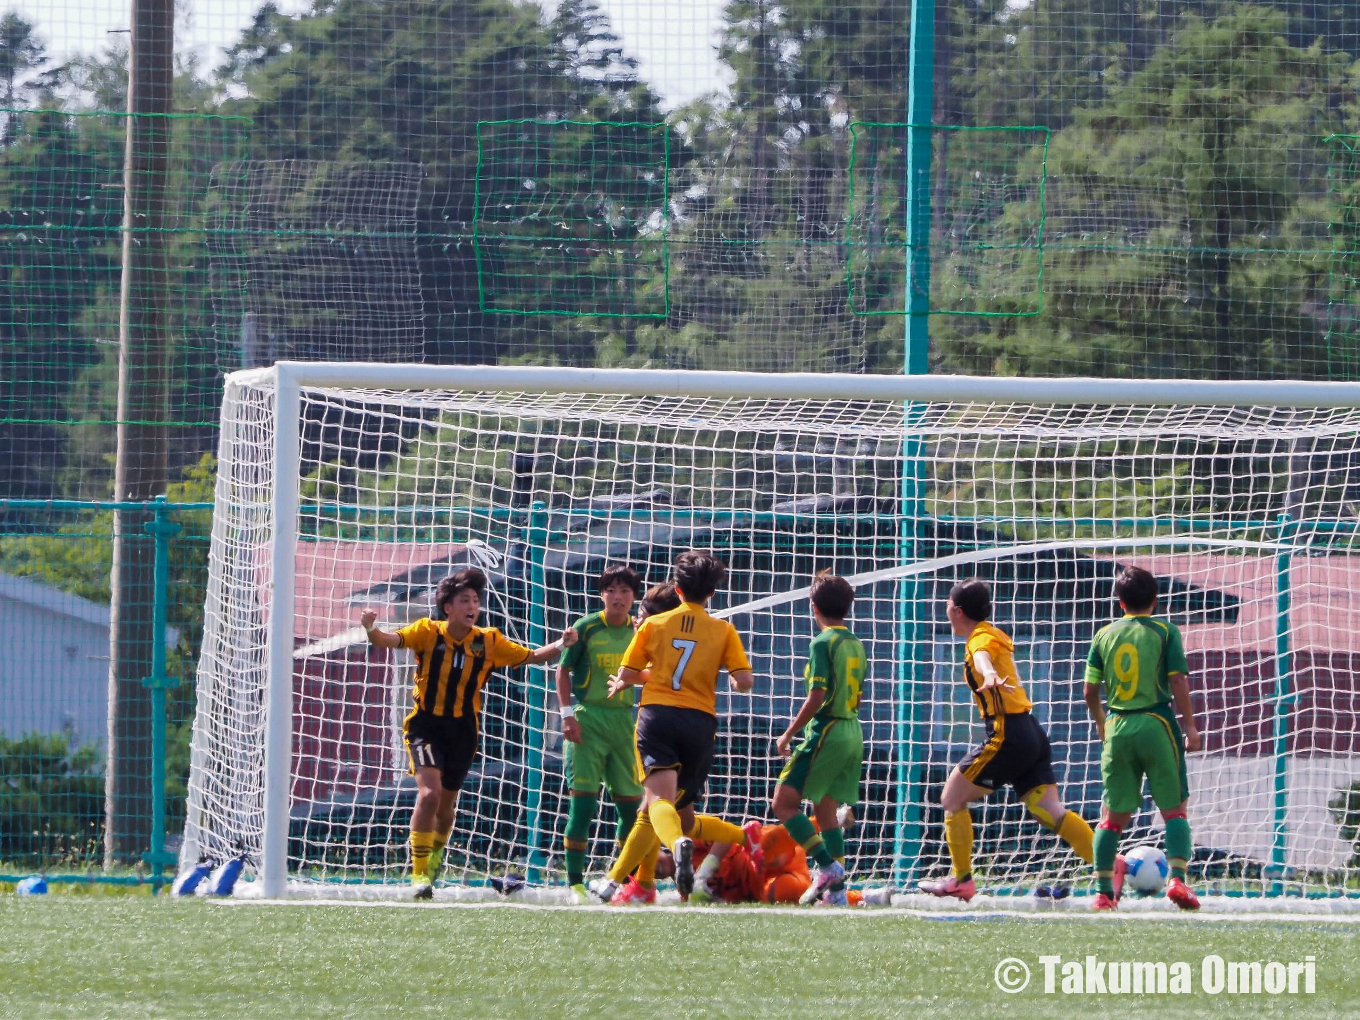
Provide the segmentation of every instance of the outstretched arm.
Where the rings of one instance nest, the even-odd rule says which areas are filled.
[[[979,685],[979,689],[988,689],[998,687],[1010,688],[1014,689],[1017,685],[1008,681],[997,671],[989,653],[983,649],[973,653],[973,662],[984,678],[984,682]]]
[[[576,643],[579,636],[578,632],[573,628],[567,628],[556,641],[538,648],[531,652],[521,665],[534,665],[548,661],[561,653],[563,649]]]
[[[644,671],[635,670],[625,666],[621,666],[618,673],[611,677],[607,690],[610,697],[614,696],[629,687],[640,685],[645,682]]]
[[[360,621],[366,632],[368,640],[374,646],[386,648],[396,648],[401,646],[401,640],[398,634],[384,630],[376,626],[377,614],[375,610],[367,609],[361,613]]]

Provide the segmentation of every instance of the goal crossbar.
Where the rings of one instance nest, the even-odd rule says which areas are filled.
[[[773,399],[918,401],[1139,406],[1192,405],[1226,407],[1278,406],[1299,408],[1360,406],[1360,382],[1172,380],[1160,379],[1038,378],[935,375],[873,375],[576,368],[551,366],[474,366],[362,363],[322,363],[281,361],[269,368],[238,371],[228,376],[228,383],[371,389],[436,389],[546,393]]]

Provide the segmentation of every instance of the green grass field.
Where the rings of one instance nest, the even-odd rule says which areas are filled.
[[[1360,1017],[1359,925],[1304,921],[1215,922],[1186,917],[1163,920],[1047,917],[940,920],[887,912],[669,910],[633,911],[357,905],[226,905],[161,897],[68,895],[0,900],[0,1016],[7,1018],[385,1018],[580,1018],[993,1017],[1234,1017]],[[1044,995],[1037,956],[1192,961],[1196,990],[1190,995],[1127,996]],[[1234,960],[1291,961],[1316,956],[1317,990],[1315,995],[1210,995],[1199,989],[1199,960],[1210,952]],[[993,983],[994,968],[1006,956],[1028,960],[1036,979],[1020,994],[1003,994]]]

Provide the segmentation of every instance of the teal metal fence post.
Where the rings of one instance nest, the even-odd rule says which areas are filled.
[[[929,349],[931,189],[935,0],[912,0],[906,167],[907,209],[906,238],[907,249],[905,374],[927,374]],[[897,687],[896,727],[898,803],[895,829],[893,883],[904,886],[919,859],[924,835],[924,806],[915,794],[923,788],[925,747],[929,717],[928,699],[922,696],[924,663],[922,633],[921,581],[906,577],[898,584]],[[921,414],[921,408],[909,403],[905,409],[900,522],[898,548],[900,563],[918,559],[918,535],[924,512],[924,467],[919,440],[909,434]]]
[[[527,787],[526,823],[529,848],[527,864],[527,878],[530,883],[541,883],[546,863],[540,822],[542,791],[546,778],[543,767],[547,684],[539,677],[531,676],[527,683],[526,735],[528,744],[525,758]],[[544,565],[548,536],[548,518],[546,504],[536,501],[532,506],[524,536],[527,558],[529,563],[528,588],[529,617],[528,642],[531,647],[539,647],[546,643],[546,583]],[[552,676],[553,663],[544,667],[546,674]]]
[[[1285,869],[1288,829],[1288,795],[1289,719],[1295,696],[1291,691],[1292,655],[1289,630],[1290,612],[1292,542],[1297,526],[1286,512],[1278,517],[1278,536],[1282,547],[1277,554],[1276,600],[1275,707],[1273,723],[1273,749],[1274,761],[1271,860],[1272,880],[1267,889],[1267,895],[1277,896],[1283,893],[1282,877]]]
[[[169,507],[164,496],[160,496],[150,505],[155,517],[143,526],[154,538],[153,583],[152,674],[141,681],[151,692],[151,849],[141,858],[152,869],[152,891],[157,894],[163,882],[163,868],[175,866],[177,857],[165,849],[167,716],[166,711],[166,691],[178,686],[179,679],[166,674],[166,645],[167,615],[169,595],[169,538],[182,530],[180,525],[168,519]]]

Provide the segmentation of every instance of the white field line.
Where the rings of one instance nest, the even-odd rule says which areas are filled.
[[[417,909],[485,909],[557,912],[703,914],[723,915],[779,913],[807,918],[907,916],[933,920],[974,921],[1008,919],[1058,920],[1105,923],[1111,915],[1091,913],[1084,896],[1067,908],[1034,907],[1030,909],[978,906],[942,910],[905,906],[857,908],[811,908],[756,904],[709,906],[687,906],[676,903],[645,906],[579,905],[517,902],[513,900],[412,902],[395,900],[226,898],[209,900],[215,906],[334,907]],[[1360,924],[1360,913],[1332,913],[1277,911],[1216,910],[1210,901],[1200,911],[1189,912],[1172,909],[1123,910],[1113,915],[1115,919],[1149,921],[1176,919],[1185,922],[1244,923],[1279,922]]]

